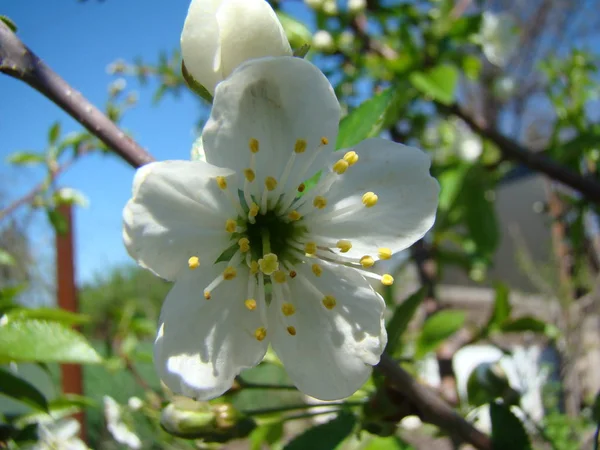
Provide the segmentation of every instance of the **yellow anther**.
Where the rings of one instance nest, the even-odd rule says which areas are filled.
[[[251,217],[255,217],[257,216],[260,209],[259,205],[253,202],[250,207],[249,210],[249,216]]]
[[[323,298],[322,303],[326,308],[330,310],[334,308],[335,307],[337,302],[336,301],[335,297],[328,295]]]
[[[223,190],[227,188],[227,181],[225,177],[223,176],[217,176],[216,179],[217,184],[219,187],[219,188]]]
[[[272,191],[276,189],[277,185],[277,180],[273,177],[270,176],[265,179],[265,185],[268,191]]]
[[[211,298],[211,293],[208,291],[204,291],[204,296],[205,300],[210,300]]]
[[[279,270],[279,264],[277,255],[272,253],[264,255],[264,257],[258,260],[258,264],[260,268],[261,272],[267,275],[270,275]]]
[[[286,316],[290,316],[294,314],[295,314],[296,310],[293,304],[289,303],[284,303],[281,308],[282,313]]]
[[[256,329],[254,333],[255,338],[259,341],[263,341],[266,337],[267,333],[267,331],[264,327],[260,327]]]
[[[190,270],[193,270],[199,267],[200,265],[200,261],[198,257],[197,256],[193,256],[188,259],[188,266]]]
[[[333,169],[337,174],[341,174],[345,173],[349,166],[349,163],[344,160],[345,159],[340,159],[333,165]]]
[[[313,273],[315,276],[320,277],[322,274],[322,269],[320,265],[315,263],[316,264],[312,264],[311,268]]]
[[[352,247],[352,245],[350,241],[346,240],[339,240],[336,244],[337,248],[339,248],[341,252],[341,253],[345,253],[349,251]]]
[[[289,273],[289,277],[293,279],[293,277],[294,279],[297,275],[296,271],[292,270]]]
[[[255,138],[250,138],[249,143],[249,147],[251,151],[251,152],[255,154],[259,152],[259,141]]]
[[[362,203],[368,208],[372,207],[376,205],[378,200],[378,196],[375,193],[371,192],[366,192],[362,197]]]
[[[286,272],[282,270],[277,270],[272,274],[272,278],[278,283],[285,283],[287,278]]]
[[[224,270],[223,274],[223,278],[226,280],[231,280],[235,278],[237,274],[235,267],[229,266]]]
[[[293,221],[297,221],[298,220],[302,217],[300,213],[297,212],[299,211],[293,210],[288,214],[288,218]]]
[[[325,208],[327,204],[327,200],[325,197],[321,196],[316,196],[313,201],[313,206],[319,209],[321,209]]]
[[[354,165],[357,161],[358,163],[359,158],[358,154],[354,151],[350,151],[346,153],[345,154],[343,158],[348,164],[350,166]]]
[[[296,334],[296,330],[294,326],[288,326],[287,329],[288,333],[292,336],[295,336]]]
[[[309,255],[313,255],[316,254],[317,246],[315,242],[307,242],[305,245],[305,253]]]
[[[386,286],[391,286],[394,282],[394,278],[389,274],[385,274],[382,276],[381,283]]]
[[[301,193],[304,192],[305,188],[305,184],[303,183],[302,183],[298,186],[297,191]]]
[[[298,154],[304,153],[307,147],[307,143],[306,140],[302,139],[298,139],[295,144],[294,152]]]
[[[256,309],[257,305],[256,301],[253,299],[246,299],[244,303],[246,308],[251,311]]]
[[[253,182],[255,178],[255,173],[252,169],[248,168],[246,169],[244,169],[244,173],[245,177],[249,182]]]
[[[242,253],[245,253],[249,251],[250,249],[250,242],[248,238],[244,237],[243,237],[238,240],[238,244]]]
[[[328,145],[329,143],[329,142],[328,138],[327,138],[323,136],[322,138],[321,136],[321,141],[320,139],[322,145]]]
[[[258,273],[259,269],[259,265],[258,262],[253,260],[252,262],[251,260],[250,269],[251,273],[254,274]]]
[[[360,264],[361,264],[363,268],[369,268],[373,266],[375,262],[373,258],[367,254],[360,259]]]
[[[379,248],[378,253],[379,259],[386,260],[390,259],[392,255],[392,253],[391,249],[387,248]]]
[[[229,233],[232,233],[236,231],[236,227],[237,227],[236,221],[232,219],[228,219],[226,222],[225,226],[225,230]]]

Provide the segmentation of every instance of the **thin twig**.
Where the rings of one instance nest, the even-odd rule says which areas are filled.
[[[352,402],[348,402],[340,403],[333,402],[316,404],[307,404],[285,405],[277,407],[243,411],[244,414],[249,416],[266,415],[278,413],[312,408],[335,407],[341,409],[345,407],[355,407],[364,405],[364,401],[356,401]]]

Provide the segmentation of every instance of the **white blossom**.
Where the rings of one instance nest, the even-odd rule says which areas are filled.
[[[201,134],[206,161],[168,161],[152,163],[139,169],[134,179],[133,194],[124,211],[124,240],[130,256],[162,278],[176,281],[163,306],[153,355],[161,379],[173,392],[202,400],[217,397],[229,389],[240,370],[258,365],[271,344],[295,384],[302,392],[325,401],[351,396],[368,379],[385,346],[384,301],[366,279],[375,279],[386,285],[393,283],[392,275],[378,275],[369,270],[379,259],[388,259],[420,239],[434,223],[439,185],[429,174],[430,159],[423,151],[381,139],[367,139],[353,148],[334,153],[341,110],[330,83],[313,64],[297,57],[262,58],[247,62],[217,86],[211,116]],[[308,190],[305,182],[321,170],[319,183]]]
[[[314,35],[312,41],[314,48],[320,51],[326,52],[330,52],[335,50],[335,43],[332,36],[328,31],[324,30],[318,30]]]
[[[135,433],[128,424],[123,421],[121,406],[110,396],[104,396],[103,400],[104,406],[104,412],[107,429],[115,441],[132,449],[140,449],[142,445],[140,438]]]
[[[213,95],[216,84],[227,77],[237,66],[248,60],[268,56],[282,56],[291,55],[292,51],[284,31],[275,13],[267,1],[263,0],[192,0],[187,15],[181,37],[181,49],[186,68],[192,77]]]
[[[482,14],[482,21],[481,30],[479,38],[484,54],[489,61],[496,66],[503,67],[507,64],[509,60],[514,54],[519,44],[519,37],[517,31],[517,26],[515,20],[510,14],[505,12],[497,13],[487,11]]]
[[[366,0],[348,0],[347,7],[348,7],[348,11],[355,14],[359,13],[365,10],[366,6]]]
[[[29,450],[88,450],[88,448],[82,440],[77,436],[80,430],[80,426],[77,420],[71,418],[67,418],[52,422],[42,423],[38,423],[38,442],[28,447]]]

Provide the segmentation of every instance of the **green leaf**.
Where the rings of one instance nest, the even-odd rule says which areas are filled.
[[[422,288],[411,295],[395,308],[393,315],[387,325],[388,342],[385,350],[392,355],[398,350],[401,338],[405,332],[412,318],[425,297],[426,290]]]
[[[279,10],[276,13],[279,20],[284,29],[287,38],[292,48],[300,48],[306,44],[312,42],[312,33],[304,23]]]
[[[54,228],[57,234],[65,235],[68,231],[68,225],[66,219],[57,209],[49,208],[47,211],[47,216],[49,221]]]
[[[531,446],[529,438],[522,423],[507,406],[495,402],[490,404],[490,416],[492,424],[492,446],[494,450],[503,450],[507,449],[514,450],[531,450]]]
[[[529,332],[542,333],[552,338],[557,336],[560,332],[555,327],[531,316],[520,317],[520,318],[502,323],[500,330],[505,333],[514,332]]]
[[[462,67],[463,71],[468,78],[472,80],[476,80],[478,79],[483,65],[481,60],[473,55],[466,55],[462,60]]]
[[[0,266],[2,265],[9,266],[13,266],[16,262],[14,258],[11,254],[6,251],[2,249],[0,249]]]
[[[593,406],[592,407],[592,418],[596,424],[600,424],[600,393],[599,391],[596,395]]]
[[[44,411],[48,411],[48,404],[46,399],[42,393],[35,387],[25,380],[20,378],[11,372],[0,367],[0,394],[7,396],[26,404],[38,410]]]
[[[426,95],[444,104],[449,105],[454,101],[456,89],[459,77],[459,73],[455,66],[449,65],[439,65],[425,72],[421,71],[416,71],[410,74],[409,78],[414,87]]]
[[[46,162],[45,156],[41,154],[30,152],[16,152],[8,156],[7,161],[12,164],[21,165],[26,165],[42,163]]]
[[[8,17],[3,15],[0,15],[0,21],[1,21],[8,26],[13,33],[16,33],[17,31],[17,27],[15,23]]]
[[[364,450],[414,450],[414,447],[408,444],[398,437],[397,436],[381,437],[377,436],[370,440],[366,446],[361,449]]]
[[[48,135],[48,144],[53,145],[57,142],[61,132],[61,126],[59,122],[55,122],[51,127],[49,130]]]
[[[465,320],[465,313],[460,311],[443,310],[434,314],[427,319],[424,324],[420,335],[416,344],[415,358],[419,359],[428,353],[435,350],[449,337],[462,328]]]
[[[465,179],[469,171],[469,165],[465,164],[460,164],[444,168],[437,177],[441,187],[439,199],[438,216],[436,220],[436,230],[444,230],[447,226],[451,225],[456,216],[455,211],[458,204]]]
[[[284,450],[333,450],[349,436],[352,432],[356,423],[356,418],[352,413],[346,412],[341,412],[335,419],[320,425],[310,428],[295,438],[284,447]]]
[[[394,97],[394,89],[388,88],[366,101],[341,120],[338,137],[336,145],[336,149],[342,149],[351,147],[368,138],[377,136],[381,131],[383,125],[387,110]]]
[[[90,316],[79,314],[56,308],[14,308],[7,315],[9,320],[37,319],[61,323],[65,325],[79,325],[87,323],[90,321]]]
[[[261,450],[264,448],[263,444],[268,444],[269,448],[274,444],[280,441],[283,436],[283,422],[279,421],[278,422],[270,423],[257,427],[249,436],[250,444],[250,450]]]
[[[0,363],[19,362],[59,362],[82,363],[101,363],[101,358],[83,336],[74,330],[60,323],[33,319],[16,319],[10,320],[0,326]]]
[[[203,99],[212,105],[213,97],[207,89],[192,77],[192,76],[187,70],[182,59],[181,71],[182,69],[182,75],[187,85],[192,91],[198,95]]]
[[[509,288],[503,283],[498,282],[495,286],[495,296],[494,309],[486,327],[488,329],[499,327],[510,317],[511,309],[509,298]]]
[[[465,39],[478,32],[479,32],[481,25],[481,15],[474,15],[470,16],[464,16],[459,18],[455,20],[451,27],[449,31],[449,36],[454,38],[461,39]]]
[[[84,194],[77,190],[72,188],[61,188],[54,193],[54,202],[58,205],[62,204],[75,205],[82,207],[86,207],[90,204],[87,198]]]

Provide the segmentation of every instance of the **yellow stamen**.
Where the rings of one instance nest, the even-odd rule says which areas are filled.
[[[290,316],[294,314],[295,314],[296,311],[294,305],[290,303],[284,303],[281,308],[282,312],[285,316]]]
[[[301,193],[304,192],[305,188],[305,184],[303,183],[302,183],[298,186],[297,191]]]
[[[375,262],[373,258],[367,254],[360,259],[360,264],[361,264],[363,268],[369,268],[373,266]]]
[[[217,176],[216,179],[217,184],[219,187],[219,188],[223,190],[227,188],[227,181],[225,177],[223,176]]]
[[[293,270],[289,272],[290,279],[291,277],[292,279],[296,277],[297,275],[296,271]]]
[[[236,227],[237,227],[236,221],[232,219],[228,219],[226,222],[225,226],[225,230],[229,233],[232,233],[236,231]]]
[[[381,281],[383,285],[387,286],[391,286],[394,282],[394,278],[389,274],[384,274],[382,277]]]
[[[190,270],[193,270],[199,267],[200,265],[200,261],[198,257],[197,256],[193,256],[189,258],[188,262],[188,266]]]
[[[298,154],[304,153],[306,149],[307,145],[307,144],[306,140],[302,139],[298,139],[295,144],[294,152]]]
[[[313,255],[316,254],[317,246],[315,242],[307,242],[305,245],[305,253],[309,255]]]
[[[358,154],[354,151],[349,151],[344,155],[343,159],[347,162],[349,166],[351,166],[358,162],[359,158]]]
[[[378,196],[375,193],[371,192],[366,192],[362,197],[362,201],[364,205],[368,208],[372,207],[376,205],[378,200]]]
[[[321,144],[324,145],[328,145],[329,143],[329,142],[328,138],[324,137],[321,137]]]
[[[249,310],[251,310],[251,311],[256,309],[257,305],[256,301],[253,299],[248,299],[243,303],[245,303],[245,307]]]
[[[249,216],[251,217],[255,217],[257,216],[260,209],[259,205],[253,202],[250,207],[249,210]]]
[[[277,185],[277,180],[273,177],[270,176],[265,179],[265,185],[268,191],[272,191],[276,189]]]
[[[298,220],[302,217],[300,213],[297,212],[299,211],[293,210],[288,214],[288,218],[293,221],[297,221]]]
[[[272,275],[272,278],[278,283],[285,283],[286,281],[286,272],[282,270],[277,270],[279,271],[275,271]]]
[[[325,307],[330,310],[334,308],[335,307],[337,302],[336,301],[335,297],[331,296],[328,295],[323,298],[322,302]]]
[[[352,247],[352,245],[350,241],[346,240],[339,240],[336,245],[338,249],[339,248],[341,252],[341,253],[345,253],[349,251]]]
[[[333,165],[333,169],[337,174],[341,174],[345,173],[349,166],[348,161],[347,163],[344,159],[340,159]]]
[[[249,147],[251,151],[251,152],[255,154],[259,152],[259,141],[255,138],[250,138],[249,143]]]
[[[254,333],[255,338],[259,341],[263,341],[266,337],[267,333],[267,331],[264,327],[260,327],[256,329]]]
[[[204,296],[205,300],[210,300],[211,298],[211,293],[208,291],[204,291]]]
[[[287,329],[288,333],[292,336],[295,336],[296,334],[296,330],[294,326],[288,326]]]
[[[312,264],[311,268],[314,275],[318,277],[320,277],[322,274],[322,270],[321,266],[315,263],[316,264]]]
[[[224,270],[223,274],[223,278],[226,280],[231,280],[235,278],[237,274],[235,267],[229,266]]]
[[[392,253],[391,249],[387,248],[379,248],[378,253],[379,259],[386,260],[390,259],[392,255]]]
[[[279,270],[279,264],[277,255],[272,253],[265,254],[263,258],[258,260],[258,264],[262,272],[267,275],[270,275]]]
[[[255,173],[252,169],[248,168],[246,169],[244,169],[244,173],[245,177],[248,182],[253,182],[255,178]]]
[[[251,260],[250,269],[251,273],[254,274],[258,273],[259,269],[259,265],[258,262],[253,260],[252,262]]]
[[[249,251],[250,249],[250,243],[248,238],[244,237],[243,237],[238,240],[238,244],[242,253],[245,253]]]
[[[325,208],[327,204],[327,200],[325,197],[321,196],[316,196],[313,201],[313,206],[319,209],[321,209]]]

